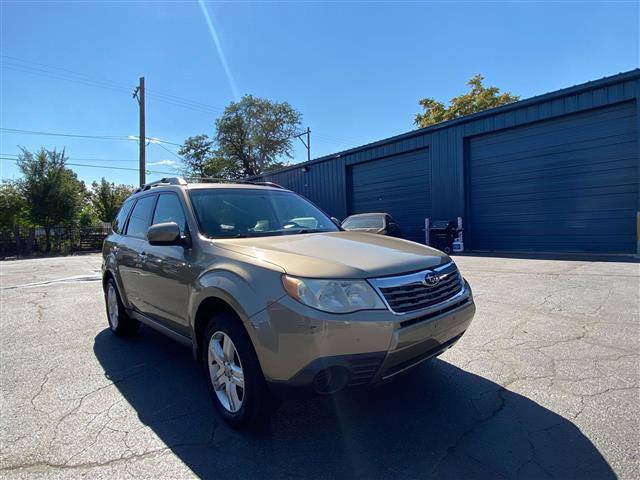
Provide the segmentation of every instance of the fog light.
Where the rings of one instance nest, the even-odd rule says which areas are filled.
[[[349,378],[349,374],[346,368],[340,367],[329,367],[318,372],[314,378],[313,382],[313,386],[316,392],[323,394],[330,394],[335,393],[342,389],[347,385]]]

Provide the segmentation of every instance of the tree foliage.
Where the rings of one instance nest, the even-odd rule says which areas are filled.
[[[23,148],[18,160],[18,166],[24,177],[16,183],[25,201],[29,216],[32,222],[43,226],[45,230],[47,251],[50,251],[50,230],[53,225],[70,225],[75,221],[81,210],[86,191],[83,183],[78,180],[76,174],[66,167],[66,159],[64,151],[49,150],[41,149],[34,154]]]
[[[240,101],[229,104],[221,117],[215,123],[216,132],[214,138],[210,139],[207,135],[198,135],[187,139],[179,152],[184,159],[186,168],[193,175],[235,179],[260,174],[286,164],[282,161],[293,157],[293,136],[299,132],[302,115],[286,102],[281,103],[246,95]]]
[[[214,154],[214,142],[205,134],[188,137],[178,151],[178,154],[182,157],[189,175],[203,177],[208,176],[207,171],[207,165],[211,160]]]
[[[17,225],[26,217],[26,202],[18,186],[15,182],[8,182],[0,185],[0,229],[4,231],[13,229]]]
[[[238,166],[240,171],[246,176],[257,175],[266,171],[281,158],[293,158],[293,136],[300,131],[301,114],[286,102],[281,103],[246,95],[238,102],[233,102],[225,108],[223,116],[216,121],[216,140],[219,155],[223,158],[231,160]]]
[[[503,93],[496,87],[485,87],[482,82],[485,78],[479,74],[471,78],[467,83],[470,88],[469,92],[453,98],[448,106],[432,98],[424,98],[418,101],[424,111],[415,115],[414,124],[421,128],[434,124],[453,119],[466,115],[517,101],[521,98],[508,92]]]
[[[94,181],[92,184],[92,190],[90,200],[96,215],[99,220],[105,222],[110,222],[114,219],[117,212],[124,201],[133,192],[134,187],[128,185],[116,184],[108,181],[103,177],[99,183]]]

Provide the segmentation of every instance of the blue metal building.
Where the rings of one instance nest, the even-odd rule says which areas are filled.
[[[424,243],[424,219],[452,220],[463,217],[465,250],[478,251],[640,253],[638,238],[640,202],[639,184],[640,174],[640,69],[631,71],[546,94],[407,133],[296,165],[259,177],[282,185],[306,196],[331,215],[341,218],[354,213],[381,211],[391,213],[402,227],[406,238]]]

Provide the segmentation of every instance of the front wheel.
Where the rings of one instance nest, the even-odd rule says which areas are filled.
[[[256,355],[248,335],[238,319],[229,314],[221,314],[211,319],[205,331],[202,348],[205,372],[212,401],[223,418],[233,426],[247,426],[257,423],[265,417],[271,403],[269,393]]]
[[[140,323],[136,320],[129,317],[126,313],[125,308],[122,302],[114,279],[111,277],[107,282],[105,290],[105,299],[108,321],[110,329],[115,335],[122,336],[128,336],[137,333]]]

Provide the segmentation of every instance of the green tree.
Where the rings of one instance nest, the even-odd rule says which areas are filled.
[[[279,103],[245,94],[242,99],[227,106],[221,118],[216,121],[216,132],[215,139],[217,156],[228,163],[225,168],[231,167],[231,172],[239,176],[248,176],[257,175],[283,164],[281,159],[293,158],[293,136],[300,131],[301,114],[286,102]]]
[[[90,196],[90,200],[96,215],[98,219],[104,222],[110,222],[114,219],[117,212],[124,201],[130,196],[134,189],[134,187],[128,185],[116,184],[108,181],[103,177],[99,183],[94,181],[92,184],[92,191]],[[84,212],[88,215],[90,213]]]
[[[17,225],[26,218],[26,202],[17,184],[13,182],[8,182],[0,184],[0,229],[4,231],[12,230]]]
[[[210,139],[207,135],[197,135],[194,137],[188,137],[178,151],[184,162],[184,175],[188,177],[213,178],[220,178],[230,180],[242,177],[233,161],[222,157],[216,149],[214,141]]]
[[[32,222],[43,227],[45,231],[47,253],[51,250],[51,241],[50,232],[52,226],[73,224],[80,212],[85,192],[84,184],[78,180],[76,174],[65,166],[67,159],[64,151],[48,150],[42,148],[34,154],[23,147],[18,159],[18,165],[23,175],[22,179],[17,182],[18,187],[24,198],[29,216]]]
[[[178,152],[182,157],[184,162],[184,173],[186,176],[199,177],[205,177],[227,179],[237,179],[242,176],[236,165],[232,160],[222,157],[216,149],[214,142],[206,135],[203,134],[187,138],[184,143],[180,148]]]
[[[203,177],[207,176],[207,165],[214,156],[214,142],[205,134],[188,137],[178,151],[178,153],[183,159],[185,165],[186,173],[191,176]]]
[[[434,124],[453,119],[466,115],[517,101],[521,98],[508,92],[501,93],[498,87],[485,87],[482,82],[485,78],[479,74],[471,78],[466,84],[471,88],[468,93],[453,98],[448,106],[432,98],[425,98],[419,101],[424,111],[415,115],[414,124],[421,128]]]
[[[91,201],[90,201],[83,204],[78,216],[77,222],[80,227],[89,227],[98,226],[101,221]]]

